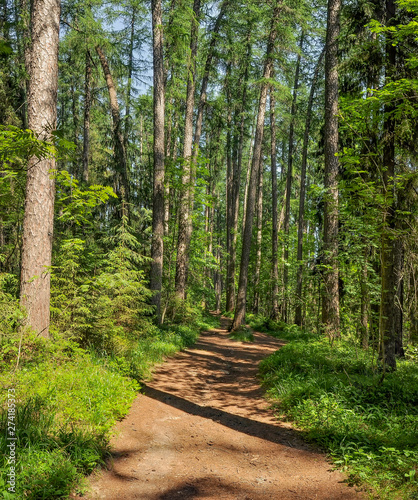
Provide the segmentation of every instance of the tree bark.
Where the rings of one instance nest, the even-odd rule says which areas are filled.
[[[367,349],[369,344],[369,317],[370,301],[367,281],[368,277],[368,259],[369,249],[366,243],[365,250],[364,260],[360,274],[360,291],[361,295],[360,310],[360,336],[361,344],[363,349]]]
[[[163,46],[162,13],[161,0],[152,0],[152,7],[153,44],[154,90],[154,159],[153,182],[153,206],[151,255],[152,261],[151,265],[150,288],[154,293],[152,303],[155,307],[155,312],[158,324],[161,324],[161,297],[163,266],[163,245],[165,214],[164,199],[164,111],[165,102],[164,79]]]
[[[182,300],[186,299],[186,287],[189,258],[189,252],[192,228],[192,212],[194,200],[194,186],[192,185],[194,180],[192,158],[193,126],[193,113],[195,89],[197,44],[200,12],[200,0],[194,0],[193,11],[193,17],[191,25],[190,52],[190,63],[188,67],[186,106],[183,153],[183,163],[182,186],[179,209],[179,229],[177,251],[175,286],[176,296]]]
[[[52,248],[55,184],[51,173],[55,168],[55,158],[42,159],[30,158],[28,169],[23,227],[21,273],[20,303],[26,309],[27,315],[26,323],[39,335],[48,337],[50,320],[50,272]],[[33,0],[31,17],[31,37],[32,41],[28,73],[30,77],[28,89],[28,125],[40,139],[51,140],[51,131],[55,130],[57,115],[58,57],[60,7],[59,0]]]
[[[279,315],[279,306],[278,301],[279,285],[278,262],[278,202],[277,179],[277,168],[276,135],[275,110],[275,102],[274,89],[270,87],[270,117],[271,139],[271,169],[272,191],[272,277],[273,281],[272,298],[272,309],[271,316],[273,320],[277,320]]]
[[[226,73],[226,99],[228,111],[227,118],[226,147],[226,161],[227,165],[226,178],[226,251],[227,257],[226,284],[226,311],[229,312],[233,311],[235,306],[235,263],[233,257],[233,211],[233,182],[232,147],[232,103],[230,87],[231,73],[231,62],[228,61]]]
[[[85,88],[84,111],[83,143],[83,151],[82,156],[83,168],[82,177],[86,184],[89,180],[89,165],[90,143],[90,113],[92,101],[91,88],[92,75],[92,71],[91,58],[89,50],[87,48],[86,52],[86,56],[85,81]]]
[[[250,146],[249,155],[246,173],[246,179],[244,191],[243,207],[242,220],[242,234],[244,233],[245,227],[246,214],[246,210],[248,195],[248,188],[250,180],[252,160],[252,156],[254,143],[255,142],[251,141]],[[255,125],[253,125],[251,131],[250,136],[252,136],[252,132],[255,127]]]
[[[250,180],[248,187],[248,197],[247,201],[245,227],[243,237],[242,250],[237,298],[235,312],[231,330],[236,330],[244,323],[245,319],[248,275],[248,268],[250,255],[256,190],[261,158],[262,143],[264,128],[264,121],[266,106],[266,101],[269,84],[267,80],[271,77],[273,65],[272,55],[277,34],[277,23],[280,16],[281,6],[281,2],[278,2],[274,9],[267,47],[267,50],[263,74],[263,82],[261,87],[254,143],[254,148]]]
[[[131,109],[131,91],[132,87],[133,65],[134,40],[135,36],[136,9],[134,5],[132,9],[130,25],[129,55],[128,58],[128,78],[126,90],[126,101],[124,131],[124,145],[126,150],[128,144],[131,125],[131,119],[130,115]]]
[[[117,190],[122,199],[122,205],[125,206],[125,202],[129,202],[130,198],[129,179],[126,152],[121,126],[120,113],[116,89],[106,56],[100,46],[96,46],[96,51],[98,55],[103,71],[108,89],[113,126],[113,135],[115,146],[115,157],[117,164],[117,169],[121,179],[122,188]],[[124,208],[122,211],[122,215],[126,215]],[[118,182],[116,184],[118,187]]]
[[[212,31],[212,35],[206,60],[202,82],[197,114],[196,121],[193,152],[193,162],[196,163],[199,151],[199,146],[202,129],[203,119],[203,114],[206,103],[207,93],[207,88],[215,50],[216,43],[218,39],[218,35],[222,20],[226,12],[229,0],[224,0],[221,5],[214,27]]]
[[[284,264],[283,275],[284,297],[283,310],[282,308],[283,321],[287,322],[288,318],[289,300],[288,279],[289,261],[289,240],[290,218],[290,206],[292,190],[293,163],[294,147],[294,125],[296,113],[297,95],[299,84],[299,77],[301,56],[304,34],[302,31],[299,47],[300,51],[298,55],[296,64],[293,94],[291,109],[291,114],[289,132],[288,159],[288,165],[286,183],[286,196],[284,226]]]
[[[322,323],[326,333],[331,339],[339,338],[340,332],[338,265],[338,176],[339,172],[338,145],[338,41],[340,30],[339,18],[341,7],[341,0],[328,0],[328,9],[327,30],[325,54],[325,126],[324,130],[325,154],[325,171],[324,186],[326,190],[324,208],[324,260],[322,310]]]
[[[379,327],[382,351],[381,356],[386,369],[396,370],[396,352],[397,336],[395,328],[395,286],[395,240],[394,236],[395,224],[395,135],[394,105],[389,102],[384,107],[383,167],[382,180],[386,204],[384,214],[384,221],[382,237],[381,258],[381,297]],[[386,48],[386,73],[385,77],[386,83],[390,83],[396,64],[396,47],[392,43],[392,37],[387,33]],[[396,11],[394,0],[386,0],[386,25],[393,25]]]
[[[254,289],[254,293],[253,312],[257,315],[259,311],[260,299],[260,279],[262,251],[262,226],[263,204],[263,163],[261,159],[259,171],[258,191],[257,200],[257,224],[256,247],[256,263],[255,270]]]
[[[302,296],[303,284],[303,271],[304,267],[302,262],[303,256],[304,216],[305,207],[306,185],[307,158],[312,112],[313,100],[316,88],[319,72],[325,52],[323,49],[316,65],[313,75],[307,109],[303,142],[302,153],[301,175],[300,186],[298,225],[297,257],[298,265],[297,274],[296,295],[295,325],[302,326],[302,306],[303,300]]]

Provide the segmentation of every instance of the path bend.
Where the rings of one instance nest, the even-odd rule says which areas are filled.
[[[116,425],[116,434],[111,443],[113,451],[107,470],[91,478],[89,500],[174,500],[178,499],[235,500],[347,500],[363,498],[361,494],[343,482],[344,476],[333,470],[323,454],[303,441],[299,433],[286,424],[276,421],[257,380],[258,362],[282,346],[280,340],[261,333],[254,333],[254,343],[243,343],[230,340],[226,329],[228,320],[223,318],[219,329],[204,332],[194,346],[178,354],[158,367],[151,382],[146,384],[144,393],[137,397],[127,417]]]

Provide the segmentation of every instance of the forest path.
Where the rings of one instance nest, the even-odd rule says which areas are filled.
[[[276,421],[257,380],[258,362],[278,349],[283,344],[278,340],[261,333],[254,333],[254,343],[242,343],[228,339],[228,320],[223,317],[221,328],[202,333],[197,344],[168,360],[155,371],[153,380],[146,385],[145,392],[137,397],[127,417],[116,425],[117,436],[111,442],[113,453],[108,469],[90,480],[91,491],[87,498],[105,500],[126,500],[131,499],[154,500],[196,499],[219,500],[252,500],[323,499],[332,500],[362,498],[361,494],[346,485],[341,474],[330,471],[330,465],[322,454],[303,441],[297,431],[291,429],[290,425]]]

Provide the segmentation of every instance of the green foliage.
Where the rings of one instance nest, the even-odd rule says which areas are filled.
[[[369,485],[378,498],[414,498],[417,492],[416,467],[418,456],[418,368],[416,364],[406,361],[400,361],[398,371],[387,375],[383,380],[370,354],[347,342],[341,342],[331,347],[325,339],[295,331],[296,337],[291,328],[284,332],[290,342],[260,364],[260,370],[267,392],[279,414],[293,421],[301,428],[307,431],[307,437],[317,442],[330,453],[336,465],[346,470],[353,482]]]
[[[107,202],[111,198],[117,198],[111,187],[98,185],[91,185],[86,189],[80,189],[78,181],[71,176],[67,171],[63,170],[56,173],[56,179],[58,186],[59,195],[56,203],[59,214],[58,220],[66,224],[75,224],[79,226],[92,226],[93,222],[92,213],[96,207]]]
[[[254,337],[253,333],[251,329],[245,326],[242,326],[236,330],[232,333],[230,334],[230,338],[237,341],[244,342],[254,342]]]
[[[20,311],[18,301],[16,298],[17,278],[15,275],[7,273],[0,273],[0,345],[5,335],[9,339],[9,335],[13,333],[23,317],[23,313]]]
[[[52,348],[50,342],[43,341],[45,350],[38,349],[37,363],[24,363],[23,368],[14,375],[6,372],[1,375],[1,386],[15,389],[16,408],[13,422],[16,427],[17,462],[16,466],[17,486],[16,494],[18,498],[66,498],[76,485],[80,483],[82,476],[104,461],[107,454],[108,433],[116,421],[126,414],[136,394],[138,386],[135,382],[98,364],[95,360],[75,346],[65,342]],[[6,402],[7,390],[1,393],[0,444],[0,469],[4,478],[9,471],[6,427],[8,418]],[[0,486],[0,492],[5,490],[4,481]]]

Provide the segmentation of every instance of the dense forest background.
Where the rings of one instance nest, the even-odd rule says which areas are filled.
[[[387,373],[394,372],[400,359],[417,360],[418,325],[417,192],[418,5],[415,0],[305,2],[301,0],[225,0],[117,1],[1,0],[0,5],[0,338],[3,368],[10,373],[59,352],[87,352],[139,380],[148,371],[142,354],[159,351],[157,357],[188,344],[194,335],[187,328],[200,322],[204,311],[221,311],[233,318],[232,330],[244,329],[248,314],[277,329],[293,325],[327,339],[332,347],[345,339],[366,353],[381,384]]]
[[[208,4],[164,3],[154,24],[154,46],[149,6],[142,3],[62,4],[56,130],[52,145],[38,143],[40,129],[31,137],[20,131],[27,128],[30,38],[29,5],[4,2],[2,6],[2,137],[1,256],[2,290],[8,299],[19,296],[19,285],[31,281],[21,277],[21,257],[25,255],[24,216],[27,161],[36,148],[56,157],[55,196],[51,262],[29,263],[36,271],[51,274],[52,327],[88,343],[99,332],[91,314],[107,314],[97,301],[108,300],[115,326],[129,333],[154,312],[158,324],[183,314],[189,305],[203,304],[213,310],[248,310],[337,336],[355,335],[365,348],[370,341],[384,358],[400,353],[417,338],[417,306],[415,244],[415,52],[414,4],[347,3],[341,10],[341,22],[327,31],[327,6],[320,3],[313,8],[302,2],[270,4],[261,2]],[[15,319],[3,309],[3,322],[13,328]],[[48,336],[48,311],[39,330]],[[31,222],[32,226],[50,224],[44,219]],[[36,331],[37,322],[28,314]]]

